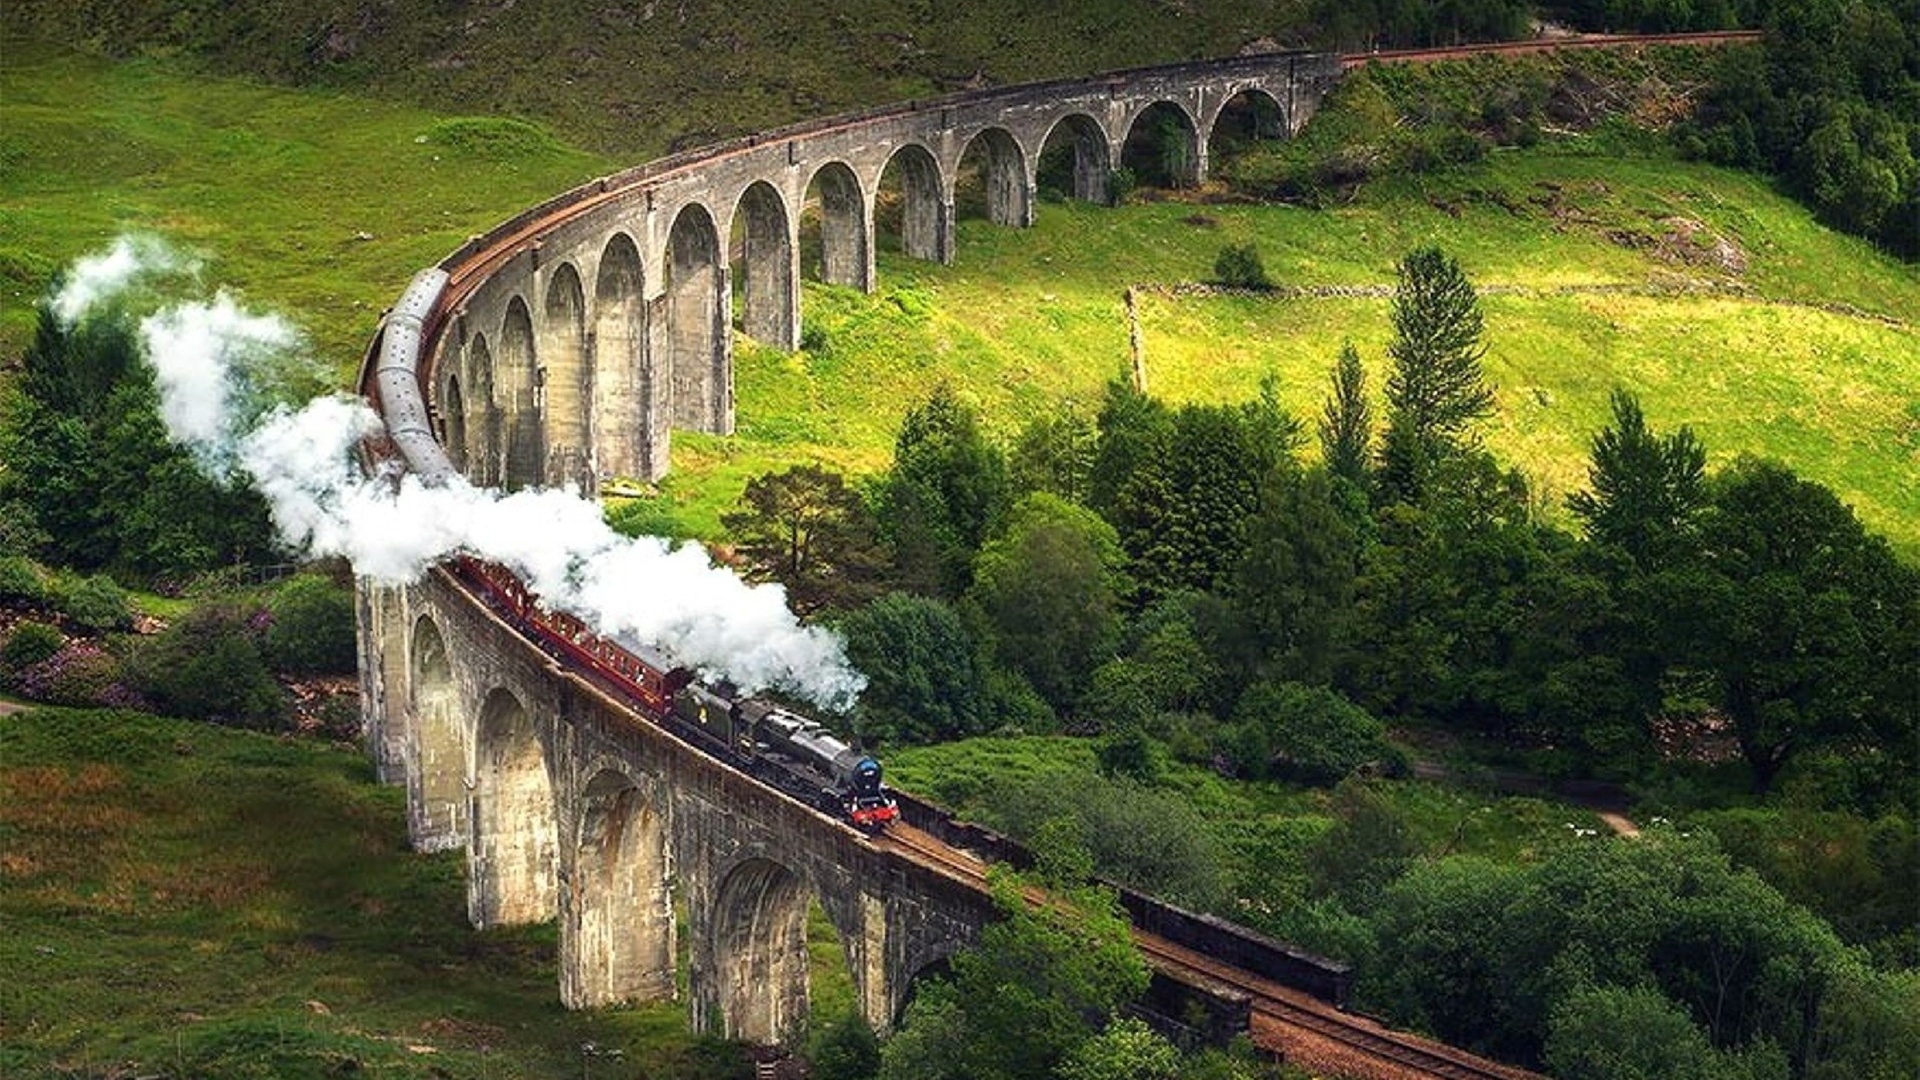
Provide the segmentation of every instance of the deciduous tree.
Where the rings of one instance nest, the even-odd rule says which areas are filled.
[[[803,615],[825,608],[852,608],[877,594],[885,563],[872,518],[863,498],[836,472],[817,465],[799,465],[778,473],[763,474],[748,483],[737,509],[722,516],[722,521],[735,538],[736,550],[750,562],[749,578],[778,581],[785,585],[792,607]]]
[[[1093,670],[1118,628],[1120,599],[1125,592],[1124,557],[1112,527],[1089,510],[1045,493],[1026,496],[1010,513],[1005,534],[984,547],[976,564],[971,599],[987,617],[999,663],[1023,674],[1056,711],[1070,711],[1084,692]]]

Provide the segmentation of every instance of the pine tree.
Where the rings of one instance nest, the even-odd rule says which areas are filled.
[[[1698,520],[1708,502],[1704,448],[1687,426],[1662,438],[1649,429],[1635,395],[1617,388],[1611,396],[1613,423],[1594,438],[1589,474],[1592,491],[1575,492],[1567,499],[1570,509],[1585,522],[1591,540],[1620,548],[1642,567],[1647,569],[1690,547],[1697,534]]]
[[[1325,404],[1318,430],[1324,460],[1329,473],[1346,480],[1363,491],[1369,486],[1367,468],[1372,437],[1372,411],[1365,395],[1365,373],[1358,352],[1350,341],[1343,344],[1339,358],[1331,374],[1331,393]]]
[[[1402,501],[1418,502],[1437,463],[1464,446],[1471,446],[1470,425],[1492,411],[1492,393],[1482,379],[1481,360],[1486,350],[1483,319],[1474,287],[1454,260],[1435,246],[1408,253],[1398,265],[1398,286],[1393,303],[1394,338],[1388,349],[1393,368],[1386,383],[1387,415],[1382,450],[1382,478],[1387,494]]]

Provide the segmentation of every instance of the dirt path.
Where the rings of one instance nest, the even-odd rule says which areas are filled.
[[[33,706],[0,700],[0,716],[8,715],[13,713],[22,712]]]
[[[1593,782],[1556,785],[1542,777],[1513,770],[1489,769],[1484,774],[1495,790],[1508,794],[1560,799],[1582,807],[1593,813],[1615,833],[1623,838],[1640,836],[1639,828],[1626,814],[1626,796],[1614,785]],[[1410,771],[1415,778],[1449,783],[1457,778],[1447,766],[1430,760],[1414,760]]]

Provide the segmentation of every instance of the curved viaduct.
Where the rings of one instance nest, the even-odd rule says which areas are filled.
[[[1150,124],[1170,180],[1204,179],[1209,137],[1232,99],[1257,99],[1266,135],[1297,132],[1341,71],[1338,57],[1281,53],[985,91],[837,117],[672,157],[576,188],[475,239],[442,263],[449,283],[422,318],[416,369],[429,429],[457,469],[482,486],[596,485],[607,476],[659,477],[667,468],[671,429],[732,430],[735,293],[741,332],[782,349],[800,341],[803,217],[819,219],[814,275],[830,284],[872,290],[880,206],[897,210],[899,242],[907,256],[946,262],[953,253],[956,194],[968,180],[989,218],[1010,228],[1032,224],[1043,152],[1071,161],[1071,196],[1105,203],[1114,171]],[[558,919],[561,998],[574,1007],[663,998],[676,992],[676,903],[686,934],[694,1026],[754,1042],[781,1042],[798,1031],[807,1011],[806,921],[810,898],[820,903],[841,938],[861,1011],[878,1030],[891,1027],[915,975],[969,941],[992,913],[980,891],[706,758],[551,658],[494,613],[448,569],[401,588],[361,584],[358,612],[363,710],[382,779],[406,785],[411,842],[421,850],[465,850],[470,921],[480,927]],[[360,389],[379,397],[370,361]]]
[[[1096,78],[1001,88],[826,119],[683,154],[584,185],[476,239],[444,262],[453,284],[429,321],[423,380],[436,430],[456,465],[477,482],[510,488],[571,483],[590,491],[610,476],[656,478],[667,472],[672,429],[730,433],[733,427],[733,328],[775,348],[794,350],[800,341],[802,276],[871,292],[882,220],[909,257],[945,262],[953,257],[956,191],[968,185],[990,220],[1014,228],[1032,224],[1043,153],[1071,157],[1070,197],[1105,203],[1115,168],[1147,142],[1167,144],[1148,164],[1178,183],[1197,182],[1207,174],[1209,137],[1235,98],[1257,105],[1261,135],[1288,135],[1304,124],[1342,70],[1337,56],[1285,53],[1137,70]]]

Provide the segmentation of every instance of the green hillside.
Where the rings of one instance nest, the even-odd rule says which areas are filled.
[[[1870,524],[1912,551],[1920,532],[1920,273],[1811,223],[1806,211],[1744,174],[1662,160],[1626,160],[1573,149],[1496,155],[1482,166],[1381,188],[1335,211],[1161,202],[1114,211],[1072,204],[1041,206],[1037,228],[1019,232],[963,221],[953,267],[884,259],[875,296],[812,286],[802,307],[826,348],[790,357],[743,345],[739,365],[740,434],[731,440],[679,437],[669,490],[693,532],[708,532],[745,477],[777,461],[824,458],[858,471],[883,466],[901,413],[943,379],[963,385],[1003,436],[1065,398],[1092,406],[1103,382],[1126,369],[1128,350],[1124,289],[1204,281],[1222,245],[1254,242],[1276,283],[1333,295],[1197,295],[1170,289],[1142,294],[1139,304],[1150,390],[1173,401],[1250,399],[1268,373],[1278,377],[1283,402],[1300,417],[1316,416],[1341,341],[1358,344],[1377,391],[1384,376],[1392,263],[1409,248],[1432,241],[1454,252],[1484,292],[1497,411],[1487,436],[1495,451],[1528,472],[1553,500],[1584,484],[1587,439],[1604,424],[1610,388],[1634,388],[1662,428],[1691,423],[1719,461],[1743,452],[1774,456],[1841,492]],[[1711,252],[1723,240],[1735,271]]]
[[[1369,186],[1355,203],[1320,211],[1238,204],[1147,203],[1116,210],[1047,202],[1031,231],[963,219],[951,268],[882,255],[876,295],[809,284],[802,303],[814,348],[788,357],[739,340],[739,435],[730,439],[678,436],[666,500],[645,515],[708,536],[749,476],[791,461],[819,458],[858,472],[882,466],[902,410],[945,379],[979,402],[1003,435],[1063,398],[1087,402],[1127,363],[1124,289],[1202,281],[1222,245],[1253,241],[1277,283],[1333,293],[1385,286],[1404,251],[1431,240],[1454,252],[1487,295],[1491,377],[1500,398],[1489,441],[1558,496],[1583,483],[1585,440],[1600,426],[1611,385],[1637,388],[1656,424],[1692,423],[1718,459],[1745,452],[1776,456],[1842,493],[1869,523],[1912,552],[1920,534],[1920,272],[1820,226],[1801,208],[1749,175],[1655,158],[1620,156],[1605,142],[1573,141],[1494,155],[1478,166]],[[416,268],[538,199],[615,167],[518,122],[450,118],[333,92],[294,91],[185,75],[163,60],[116,64],[10,40],[0,83],[9,121],[0,135],[0,274],[6,291],[0,354],[17,356],[31,331],[31,305],[55,269],[128,229],[156,232],[205,256],[204,279],[293,316],[337,372],[350,372],[382,311]],[[1379,380],[1387,323],[1383,296],[1210,296],[1144,292],[1140,307],[1151,389],[1173,400],[1245,399],[1271,371],[1296,413],[1312,414],[1341,340],[1354,339]]]
[[[393,0],[373,6],[346,0],[242,0],[238,3],[181,3],[158,0],[25,0],[9,6],[7,21],[47,40],[70,41],[112,56],[166,55],[191,59],[213,71],[254,76],[290,85],[328,85],[457,112],[506,113],[542,119],[582,144],[640,156],[840,110],[989,84],[1059,77],[1188,58],[1232,54],[1253,41],[1300,45],[1311,31],[1306,0],[1167,3],[1156,0],[1057,0],[1040,8],[1020,0],[970,0],[966,5],[890,0],[839,0],[825,4],[792,4],[770,0],[675,0],[663,3],[530,4]]]
[[[0,939],[0,1075],[19,1078],[143,1076],[263,1078],[607,1075],[624,1059],[646,1062],[647,1076],[731,1077],[746,1069],[736,1047],[688,1035],[682,1005],[569,1013],[555,994],[553,926],[478,933],[467,927],[461,856],[421,856],[406,848],[403,791],[374,784],[364,754],[353,749],[126,713],[42,710],[0,717],[0,909],[8,930]]]

